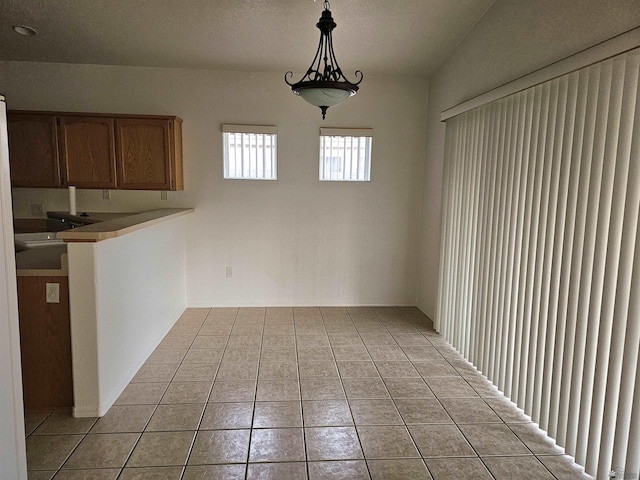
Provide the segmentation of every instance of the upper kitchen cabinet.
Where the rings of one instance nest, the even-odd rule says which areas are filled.
[[[12,187],[43,187],[58,188],[70,185],[85,189],[178,190],[184,189],[182,166],[182,119],[172,116],[151,116],[85,113],[9,111],[8,115],[9,145]]]
[[[45,115],[41,114],[17,113],[8,115],[8,137],[10,153],[10,171],[12,187],[23,187],[58,188],[62,186],[62,181],[57,136],[56,116],[51,114]]]
[[[159,118],[145,117],[136,118],[116,118],[116,134],[118,157],[118,180],[119,188],[126,189],[171,190],[183,190],[182,159],[182,120],[176,117]]]
[[[79,188],[89,188],[112,189],[117,188],[116,177],[116,158],[114,132],[114,119],[105,117],[86,117],[60,116],[59,121],[59,145],[63,169],[63,177],[68,185],[73,185]]]

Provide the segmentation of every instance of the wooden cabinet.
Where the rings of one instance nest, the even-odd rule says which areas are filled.
[[[56,116],[49,114],[38,114],[20,113],[8,115],[8,138],[10,149],[10,163],[12,187],[23,187],[58,188],[62,186],[62,181],[58,149]]]
[[[79,188],[89,188],[112,189],[117,188],[116,177],[116,160],[114,130],[114,119],[98,117],[81,117],[63,116],[58,118],[59,140],[60,154],[64,168],[63,175],[67,185],[73,185]]]
[[[64,187],[71,185],[86,189],[176,190],[184,189],[182,166],[182,120],[177,117],[98,114],[88,113],[34,112],[13,111],[8,113],[10,162],[12,187]]]
[[[118,149],[118,181],[121,189],[183,190],[182,168],[181,120],[176,118],[168,119],[140,118],[117,118],[116,123],[116,134]]]
[[[17,276],[22,368],[24,403],[26,408],[34,409],[73,406],[73,391],[68,284],[68,277]],[[59,303],[46,303],[46,283],[59,283]]]

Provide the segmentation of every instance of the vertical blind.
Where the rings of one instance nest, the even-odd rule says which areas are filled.
[[[244,179],[277,180],[277,126],[222,124],[223,140],[224,179]]]
[[[436,326],[443,336],[533,419],[591,474],[606,479],[612,469],[632,479],[640,473],[640,377],[638,373],[640,341],[640,238],[638,220],[640,201],[640,97],[639,93],[640,49],[636,49],[455,116],[446,121],[442,248]]]

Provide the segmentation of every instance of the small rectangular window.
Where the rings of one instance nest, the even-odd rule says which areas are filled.
[[[371,151],[373,129],[354,129],[320,128],[320,154],[319,177],[320,181],[370,181]]]
[[[224,148],[224,179],[242,179],[277,180],[277,126],[236,125],[224,124],[222,127]]]

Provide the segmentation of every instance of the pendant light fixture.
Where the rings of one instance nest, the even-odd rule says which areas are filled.
[[[336,26],[331,14],[329,1],[325,0],[322,15],[319,21],[316,25],[321,33],[319,45],[315,57],[305,75],[297,83],[291,83],[288,78],[293,76],[291,70],[285,74],[285,81],[296,95],[300,96],[309,103],[320,108],[324,119],[328,108],[344,101],[356,93],[363,78],[362,72],[358,70],[354,73],[359,79],[354,83],[350,82],[343,74],[336,60],[332,40],[332,31]]]

